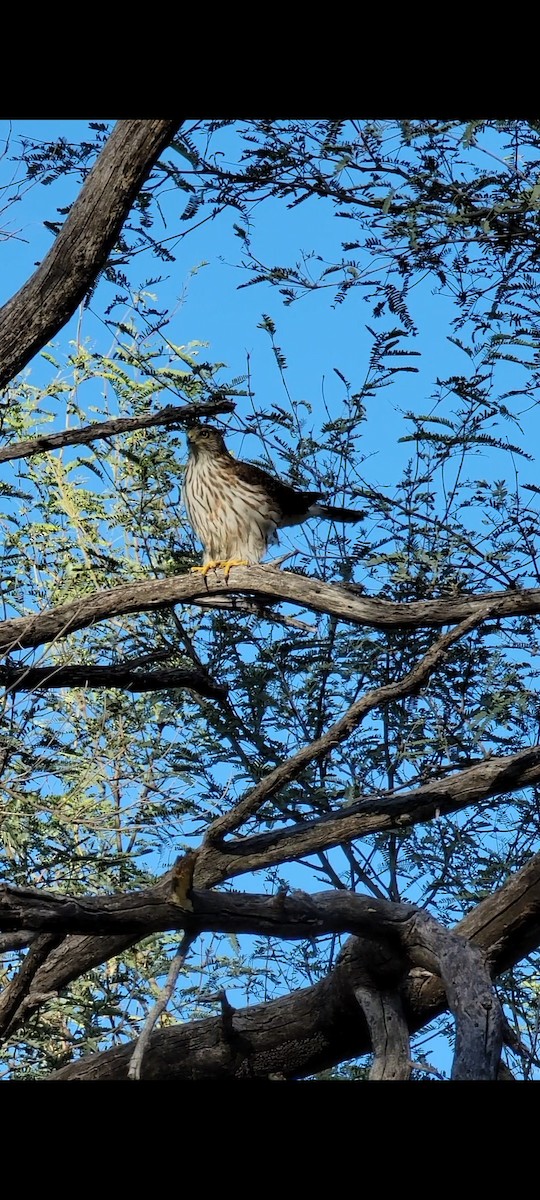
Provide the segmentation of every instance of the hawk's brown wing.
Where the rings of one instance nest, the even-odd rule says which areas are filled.
[[[261,468],[245,462],[234,460],[234,471],[238,478],[246,482],[263,488],[279,508],[284,517],[302,517],[307,513],[311,505],[317,501],[323,493],[317,491],[311,492],[301,491],[279,480]]]

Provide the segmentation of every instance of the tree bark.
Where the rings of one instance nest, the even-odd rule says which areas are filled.
[[[228,1021],[215,1017],[155,1032],[149,1042],[142,1078],[202,1079],[266,1077],[274,1072],[291,1077],[317,1072],[370,1050],[368,1029],[359,1007],[356,990],[366,985],[366,969],[385,975],[392,988],[402,969],[402,959],[395,950],[399,944],[422,965],[409,973],[401,996],[409,1029],[421,1028],[448,1005],[442,980],[432,973],[433,962],[446,954],[447,987],[451,990],[455,969],[455,934],[470,941],[474,971],[474,955],[482,951],[495,976],[516,962],[540,942],[540,854],[464,918],[444,940],[442,953],[432,939],[438,937],[436,922],[410,907],[332,892],[324,902],[321,897],[258,897],[263,916],[262,930],[279,933],[289,921],[289,936],[315,935],[322,908],[334,912],[334,929],[356,918],[358,931],[371,936],[350,938],[337,966],[321,983],[275,1001],[240,1010]],[[49,992],[57,992],[81,972],[119,952],[138,939],[134,936],[93,938],[71,935],[55,948],[37,972],[23,1006],[26,1018]],[[54,1073],[50,1078],[126,1078],[134,1043],[82,1059]],[[253,915],[254,897],[225,893],[213,896],[202,894],[193,898],[195,913],[198,905],[214,916],[221,908],[221,929],[244,928],[238,916],[243,907]],[[137,924],[148,901],[148,891],[137,898],[106,897],[77,901],[59,898],[60,909],[65,904],[64,919],[74,920],[73,904],[79,906],[81,920],[96,921],[95,909],[100,901],[109,914],[123,904],[131,911],[130,919]],[[13,899],[12,915],[23,921],[33,909],[47,908],[47,898],[34,889],[7,889],[8,908]],[[466,988],[460,987],[460,1005],[463,1001],[462,1038],[478,1040],[478,995],[470,1005]],[[482,1036],[493,1069],[497,1051],[497,1033],[494,1010],[484,1004],[487,1037]],[[152,892],[156,918],[159,905],[169,905],[170,875]],[[384,939],[373,936],[381,919],[386,926]],[[462,1039],[458,1056],[468,1058]],[[58,913],[57,932],[63,918]],[[22,904],[17,911],[17,894]]]
[[[471,619],[478,625],[485,621],[540,613],[540,588],[462,596],[446,600],[393,603],[377,597],[360,597],[347,587],[275,569],[270,565],[233,567],[227,582],[221,570],[211,570],[206,577],[190,574],[121,585],[70,601],[42,613],[0,622],[0,651],[8,651],[18,644],[21,648],[34,647],[95,623],[128,613],[165,609],[179,603],[210,605],[213,598],[232,597],[238,593],[254,597],[265,606],[286,602],[329,615],[354,625],[393,630],[405,628],[435,628]]]
[[[53,245],[36,271],[17,293],[0,309],[0,387],[4,386],[66,322],[98,276],[138,193],[162,152],[170,142],[181,122],[177,120],[120,120],[114,127]]]
[[[266,1079],[275,1075],[288,1079],[309,1076],[371,1050],[370,1031],[358,1000],[366,986],[366,972],[395,978],[401,966],[395,947],[385,939],[381,939],[349,938],[336,967],[322,982],[268,1003],[233,1011],[229,1008],[218,1018],[210,1018],[156,1031],[150,1037],[141,1074],[142,1079],[173,1080]],[[459,1010],[456,1078],[470,1078],[468,1056],[472,1049],[474,1066],[479,1078],[496,1078],[502,1026],[490,1007],[482,1013],[482,981],[475,1003],[465,991],[464,1003],[451,999]],[[421,1027],[448,1006],[442,981],[423,969],[409,974],[402,992],[404,1018],[412,1031]],[[82,1058],[50,1074],[49,1080],[73,1080],[126,1079],[136,1042]],[[388,1040],[390,1077],[406,1077],[404,1029]],[[420,929],[414,917],[401,942],[414,947]],[[382,1032],[376,1043],[378,1072],[382,1072]],[[448,938],[451,944],[456,933],[467,936],[467,917]],[[496,974],[501,944],[491,945]],[[502,888],[499,894],[499,912],[503,910]],[[515,940],[513,947],[517,958],[521,957]],[[478,1065],[485,1044],[485,1060]],[[477,947],[470,946],[472,956],[478,953]],[[536,862],[536,872],[540,878],[540,863]]]
[[[11,692],[46,690],[73,687],[91,689],[115,688],[135,693],[180,689],[188,689],[200,695],[220,700],[227,694],[225,687],[215,683],[201,671],[172,668],[166,668],[146,672],[125,663],[108,666],[77,664],[67,666],[33,667],[15,668],[0,666],[0,683]]]

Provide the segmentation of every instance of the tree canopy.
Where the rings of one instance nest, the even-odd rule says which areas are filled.
[[[538,432],[540,123],[523,121],[127,121],[90,123],[82,141],[5,136],[0,255],[13,238],[20,200],[63,185],[71,199],[46,224],[51,242],[41,261],[0,310],[0,478],[3,578],[0,757],[0,1024],[3,1079],[526,1079],[538,1077],[538,983],[540,935],[539,494],[535,471]],[[304,399],[286,381],[294,344],[281,345],[279,319],[264,311],[260,322],[273,356],[276,400],[260,403],[251,373],[232,375],[202,342],[177,341],[174,305],[162,301],[163,280],[176,272],[178,249],[214,226],[231,213],[233,238],[223,231],[223,252],[236,263],[239,286],[273,297],[280,313],[320,298],[331,311],[362,299],[370,354],[358,351],[350,380],[328,348],[328,367],[340,392]],[[201,551],[179,500],[186,459],[185,426],[198,420],[220,425],[233,452],[334,503],[362,508],[362,525],[348,528],[322,520],[297,527],[283,540],[284,561],[195,574]],[[318,242],[286,261],[263,260],[256,228],[268,207],[285,226],[301,205]],[[374,422],[381,402],[395,405],[396,422]],[[373,428],[389,457],[371,455]]]

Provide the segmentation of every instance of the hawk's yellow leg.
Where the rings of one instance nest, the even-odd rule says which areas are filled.
[[[239,559],[231,559],[227,560],[212,560],[203,566],[192,567],[190,571],[200,573],[205,577],[209,570],[221,567],[224,573],[227,582],[230,571],[233,566],[245,565],[249,565],[247,560]]]
[[[194,566],[189,569],[194,573],[200,573],[204,576],[212,569],[218,568],[221,564],[221,560],[212,560],[202,566]]]
[[[228,577],[231,569],[234,566],[249,565],[248,561],[244,559],[238,559],[233,558],[222,562],[219,564],[224,572],[226,581],[228,581]]]

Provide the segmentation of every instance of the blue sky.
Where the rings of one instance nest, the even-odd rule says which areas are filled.
[[[375,326],[370,304],[364,302],[362,288],[352,289],[342,304],[334,305],[331,290],[315,290],[286,307],[277,289],[267,284],[242,287],[249,275],[238,268],[243,248],[232,227],[242,219],[232,209],[186,233],[186,223],[179,221],[186,196],[172,187],[159,198],[164,222],[156,224],[156,234],[166,236],[177,257],[174,264],[158,263],[148,252],[138,255],[137,270],[139,280],[161,274],[164,278],[152,288],[158,307],[167,307],[175,313],[166,335],[178,345],[198,341],[209,343],[200,355],[224,363],[223,380],[249,374],[257,405],[268,407],[274,402],[287,406],[287,397],[277,369],[268,333],[258,327],[266,312],[276,323],[276,341],[287,359],[286,384],[292,398],[310,403],[315,427],[325,420],[323,399],[330,412],[340,412],[345,389],[335,370],[345,375],[354,393],[363,385],[372,344],[367,325]],[[391,386],[377,391],[368,404],[368,422],[363,426],[361,474],[389,496],[414,448],[398,439],[412,430],[402,415],[406,409],[427,413],[434,409],[433,391],[437,377],[471,373],[475,365],[447,339],[454,310],[450,297],[426,277],[410,290],[410,306],[420,334],[403,343],[419,355],[402,361],[417,367],[418,374],[399,374]],[[5,214],[1,198],[8,195],[14,171],[9,152],[25,135],[48,141],[59,136],[75,142],[88,135],[87,121],[0,121],[0,304],[4,302],[21,286],[52,244],[52,234],[43,221],[59,221],[58,209],[74,201],[80,186],[74,176],[62,177],[49,186],[22,187],[20,202]],[[277,200],[266,201],[252,209],[252,247],[257,256],[266,263],[293,262],[314,249],[330,262],[341,257],[341,240],[350,236],[350,223],[336,218],[331,204],[315,199],[290,210]],[[107,353],[111,335],[89,311],[84,313],[83,332],[95,349]],[[500,452],[487,450],[480,458],[479,473],[500,478],[509,467]],[[262,453],[256,437],[231,437],[230,446],[240,457],[255,458]],[[46,382],[54,371],[38,356],[28,368],[30,382]],[[537,413],[531,410],[523,416],[525,434],[530,444],[539,437]],[[80,314],[76,314],[55,340],[64,348],[68,336],[74,337]],[[536,467],[521,459],[518,464],[521,478],[535,483]],[[100,310],[100,296],[111,300],[113,289],[102,281],[93,308]],[[277,446],[269,435],[268,443],[278,473],[281,467]],[[250,401],[239,399],[236,409],[240,418],[251,411]],[[235,147],[234,133],[221,135],[233,156]],[[510,374],[498,367],[501,390]],[[283,548],[297,544],[288,533]],[[227,423],[231,430],[238,426],[233,416]],[[170,393],[163,402],[175,401]],[[387,326],[399,321],[390,317]]]
[[[286,308],[277,290],[265,284],[240,288],[248,276],[237,267],[243,249],[232,228],[239,215],[228,211],[182,237],[186,227],[178,218],[185,202],[182,194],[173,189],[160,201],[166,222],[166,236],[176,240],[176,264],[159,264],[149,255],[139,255],[139,278],[163,273],[164,278],[154,289],[159,305],[168,305],[176,314],[167,334],[181,345],[197,340],[208,342],[208,358],[225,362],[227,377],[243,376],[248,368],[258,404],[286,403],[268,334],[257,327],[266,312],[277,324],[276,340],[287,358],[287,384],[291,395],[312,405],[316,415],[323,415],[322,396],[330,409],[340,407],[344,389],[333,368],[339,369],[357,391],[365,377],[372,341],[366,326],[373,323],[370,306],[364,302],[360,289],[351,291],[344,303],[333,307],[331,291],[314,291]],[[389,486],[411,451],[395,444],[400,433],[408,432],[398,410],[417,405],[424,409],[435,375],[463,369],[462,355],[446,341],[449,301],[441,295],[434,297],[429,283],[416,288],[411,298],[421,332],[413,345],[422,357],[409,361],[419,368],[419,375],[401,375],[392,387],[376,393],[365,433],[365,449],[370,457],[370,472],[379,485]],[[79,188],[75,179],[67,176],[46,187],[36,186],[24,192],[6,220],[0,209],[0,303],[4,303],[23,284],[51,245],[52,235],[43,222],[60,220],[57,210],[73,201]],[[341,257],[340,241],[349,233],[326,203],[315,200],[288,211],[282,203],[271,199],[253,210],[252,248],[263,261],[279,263],[293,260],[315,248],[329,260]],[[61,136],[74,141],[88,134],[87,123],[79,121],[0,121],[0,154],[9,138],[14,146],[22,135],[47,140]],[[86,313],[83,330],[105,350],[110,340],[101,326]],[[14,175],[8,149],[0,159],[0,198]],[[255,442],[242,450],[246,457],[258,453]],[[424,314],[429,310],[429,340],[425,336]],[[66,330],[75,331],[77,314]],[[41,370],[42,364],[36,360],[31,371]],[[65,342],[64,332],[55,340]]]

